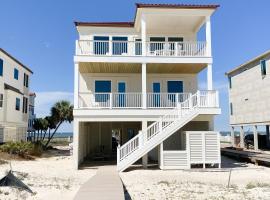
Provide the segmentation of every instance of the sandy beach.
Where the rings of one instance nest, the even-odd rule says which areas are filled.
[[[183,170],[169,170],[163,171],[155,169],[147,169],[149,170],[138,169],[120,173],[123,182],[126,188],[127,192],[126,196],[130,199],[135,200],[162,199],[211,199],[220,200],[218,199],[227,200],[232,199],[236,200],[251,199],[270,199],[270,169],[262,166],[256,166],[252,164],[238,163],[235,161],[227,158],[223,158],[225,168],[221,169],[209,169],[205,171],[201,169]],[[227,187],[228,183],[230,170],[226,167],[232,167],[230,186],[229,188]]]
[[[13,188],[3,187],[0,188],[0,199],[3,200],[25,199],[30,200],[57,200],[61,199],[66,200],[72,199],[78,190],[80,186],[90,178],[95,175],[97,169],[78,170],[74,170],[73,167],[72,158],[69,154],[68,147],[58,147],[59,150],[51,150],[44,154],[42,157],[32,161],[11,161],[12,169],[15,175],[20,178],[23,182],[29,186],[33,192],[33,194]],[[9,162],[4,164],[0,164],[0,177],[2,178],[10,168]]]

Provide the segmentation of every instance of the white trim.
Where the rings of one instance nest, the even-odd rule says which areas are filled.
[[[77,62],[100,62],[104,63],[108,62],[119,63],[178,63],[176,64],[183,63],[194,63],[194,64],[198,63],[202,63],[211,64],[213,61],[212,57],[206,57],[208,56],[200,57],[179,57],[161,56],[163,57],[155,56],[92,56],[83,55],[79,56],[74,56],[74,61]]]

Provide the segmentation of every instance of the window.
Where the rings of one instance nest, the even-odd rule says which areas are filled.
[[[29,81],[29,76],[28,75],[24,73],[24,86],[27,87],[28,87]]]
[[[0,106],[2,109],[3,105],[3,94],[0,94]]]
[[[228,77],[229,85],[230,90],[232,88],[232,84],[231,77]]]
[[[174,51],[177,47],[178,52],[180,50],[183,50],[183,45],[182,41],[183,43],[183,38],[181,37],[168,37],[169,46],[170,54],[173,55],[175,54],[175,51]]]
[[[167,89],[168,93],[183,93],[183,82],[181,81],[168,81],[167,84]]]
[[[99,55],[106,55],[109,51],[109,37],[107,36],[94,36],[94,54]]]
[[[98,102],[107,102],[109,98],[109,94],[111,91],[111,81],[102,80],[99,80],[95,81],[95,101]]]
[[[3,65],[4,63],[2,59],[0,59],[0,76],[3,76]]]
[[[163,54],[161,52],[163,51],[164,47],[165,37],[150,37],[150,52],[153,53],[160,51],[159,54]]]
[[[142,46],[141,39],[135,39],[135,55],[142,55]]]
[[[233,105],[234,104],[230,103],[230,115],[233,115]]]
[[[19,72],[17,68],[14,68],[14,79],[18,80],[19,76]]]
[[[28,109],[28,98],[24,97],[23,98],[23,108],[22,112],[25,113],[27,113]]]
[[[127,53],[127,49],[128,43],[127,44],[128,38],[126,37],[112,37],[113,43],[113,55],[122,55],[123,53]]]
[[[266,75],[266,60],[262,60],[260,61],[261,67],[261,75],[264,76]]]
[[[183,93],[183,82],[181,81],[168,81],[167,84],[167,89],[168,93],[172,93],[173,94],[168,94],[168,99],[172,101],[173,102],[177,101],[176,100],[176,93]]]
[[[16,103],[15,108],[18,112],[20,109],[20,98],[16,98]]]

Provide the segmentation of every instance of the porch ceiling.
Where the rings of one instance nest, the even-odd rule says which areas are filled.
[[[87,62],[83,63],[79,63],[79,69],[81,73],[141,73],[141,68],[142,64],[140,63],[102,63]],[[203,63],[151,63],[147,64],[147,73],[182,73],[197,74],[207,66],[207,64]]]

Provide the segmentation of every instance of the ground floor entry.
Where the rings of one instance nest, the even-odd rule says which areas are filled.
[[[79,158],[81,162],[84,160],[96,161],[101,160],[116,160],[117,146],[122,145],[135,136],[142,129],[141,126],[142,122],[81,122],[79,126]]]

